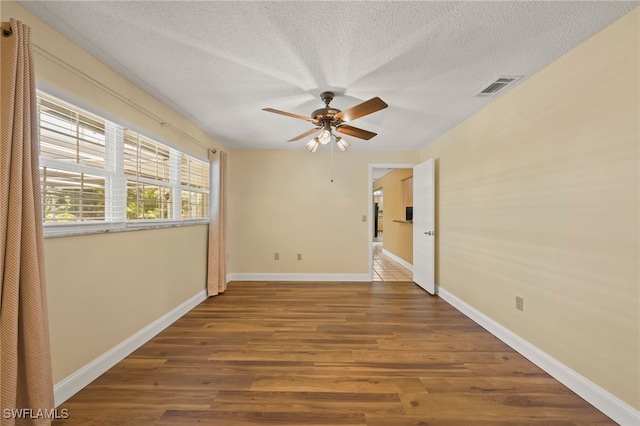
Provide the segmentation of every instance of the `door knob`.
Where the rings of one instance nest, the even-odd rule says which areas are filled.
[[[424,234],[429,235],[435,235],[435,232],[433,231],[426,231],[428,232],[424,232]]]

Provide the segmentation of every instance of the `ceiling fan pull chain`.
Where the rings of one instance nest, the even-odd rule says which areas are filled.
[[[333,141],[330,142],[331,146],[331,181],[333,184],[333,170],[334,166],[333,161],[334,161],[333,154],[334,150],[333,145],[334,145]],[[335,136],[334,137],[335,139]]]

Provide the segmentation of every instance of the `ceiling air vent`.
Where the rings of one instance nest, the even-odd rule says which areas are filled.
[[[514,84],[514,83],[522,78],[521,76],[501,76],[490,84],[484,89],[475,96],[482,97],[489,97],[494,96],[499,93],[505,90],[506,87]]]

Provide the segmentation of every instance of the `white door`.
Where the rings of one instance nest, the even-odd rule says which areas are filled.
[[[435,294],[434,258],[435,234],[434,208],[435,200],[434,182],[435,174],[434,159],[429,159],[413,168],[413,281],[431,294]]]

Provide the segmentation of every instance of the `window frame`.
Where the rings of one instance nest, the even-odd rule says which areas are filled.
[[[83,173],[105,179],[104,218],[94,221],[56,222],[45,222],[44,189],[42,175],[40,181],[42,194],[41,203],[44,237],[51,237],[131,231],[203,224],[209,223],[211,198],[210,175],[206,180],[208,188],[191,188],[187,190],[208,194],[203,217],[182,217],[182,194],[186,187],[182,182],[182,172],[180,168],[183,158],[204,163],[210,174],[209,160],[171,144],[165,143],[106,119],[101,116],[44,91],[37,89],[38,106],[38,119],[39,141],[42,122],[40,118],[40,99],[55,103],[60,103],[62,108],[70,109],[77,115],[81,114],[104,123],[105,150],[101,168],[74,162],[70,159],[39,156],[39,166],[66,172]],[[155,145],[157,150],[161,149],[169,152],[169,180],[157,180],[142,176],[138,162],[135,175],[126,172],[124,165],[125,155],[125,137],[127,133],[137,135],[138,139]],[[127,182],[151,184],[170,188],[171,198],[168,202],[171,210],[167,219],[127,219]]]

